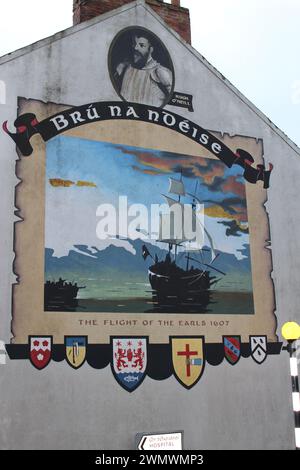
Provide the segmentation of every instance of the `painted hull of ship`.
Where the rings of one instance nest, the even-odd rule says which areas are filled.
[[[191,273],[182,271],[181,273],[170,275],[162,274],[154,271],[155,267],[149,267],[149,281],[152,288],[153,299],[159,306],[183,306],[195,306],[195,308],[205,309],[210,301],[210,279],[207,272],[199,271]]]

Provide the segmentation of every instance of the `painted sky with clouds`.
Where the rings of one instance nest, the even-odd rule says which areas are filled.
[[[45,247],[55,249],[56,255],[61,256],[68,253],[73,245],[80,245],[96,246],[100,249],[106,247],[109,242],[101,242],[96,236],[96,227],[99,220],[96,216],[97,207],[101,204],[112,204],[118,209],[118,196],[127,196],[129,204],[144,204],[150,210],[151,204],[161,204],[165,202],[162,193],[167,194],[169,186],[169,176],[178,179],[182,176],[187,192],[194,193],[198,180],[197,196],[206,206],[205,226],[213,236],[217,249],[240,256],[239,250],[248,242],[246,201],[241,167],[235,166],[229,169],[221,161],[111,144],[92,141],[72,137],[58,136],[47,143],[46,196],[46,232]],[[128,247],[125,241],[113,240],[114,244]],[[192,199],[188,198],[182,202],[190,203]]]

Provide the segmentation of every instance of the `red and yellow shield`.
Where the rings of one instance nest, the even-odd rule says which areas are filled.
[[[171,338],[172,348],[172,360],[173,362],[174,374],[179,382],[185,387],[189,389],[197,383],[201,377],[204,370],[205,361],[204,356],[204,337],[199,337],[181,338],[175,337]]]

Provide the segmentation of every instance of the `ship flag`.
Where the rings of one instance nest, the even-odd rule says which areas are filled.
[[[147,256],[151,256],[149,251],[147,247],[145,246],[147,245],[143,245],[142,248],[142,255],[144,260],[145,260],[149,257]]]

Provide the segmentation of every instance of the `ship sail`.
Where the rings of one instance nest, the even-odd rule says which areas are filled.
[[[190,234],[185,233],[185,221],[186,213],[184,210],[184,205],[180,201],[180,197],[178,201],[167,195],[163,195],[170,209],[170,213],[160,215],[159,241],[175,245],[186,243],[185,250],[188,251],[198,251],[202,249],[204,244],[204,233],[211,248],[211,263],[215,260],[217,256],[212,237],[195,211],[196,205],[193,205],[192,220],[192,230]],[[186,193],[184,184],[182,181],[169,178],[170,185],[169,190],[169,194],[175,194],[179,196],[185,196],[187,194],[200,204],[202,203],[194,194]],[[200,240],[199,239],[199,234],[203,234]],[[198,235],[197,240],[195,234],[197,233]]]
[[[170,196],[163,195],[169,205],[170,213],[161,215],[160,223],[159,240],[173,244],[188,242],[186,246],[186,251],[197,251],[201,250],[204,244],[204,239],[199,240],[199,235],[205,233],[210,245],[212,256],[212,260],[214,260],[216,256],[213,240],[211,236],[194,210],[192,213],[192,230],[188,237],[186,233],[183,235],[185,227],[185,221],[184,217],[187,215],[184,209],[184,204],[169,197]],[[161,233],[172,235],[163,237]],[[198,235],[197,241],[195,240],[196,236],[195,237],[196,232]]]
[[[159,238],[157,241],[174,245],[179,245],[187,241],[183,236],[182,217],[182,213],[175,214],[171,212],[172,213],[166,214],[160,214],[159,233]]]
[[[186,194],[184,185],[182,181],[176,180],[172,178],[169,178],[169,185],[170,183],[169,189],[169,193],[171,194],[175,194],[181,196],[185,196],[185,194]]]
[[[163,196],[166,200],[169,206],[169,208],[173,209],[172,208],[172,206],[177,205],[178,205],[178,210],[180,206],[182,212],[183,214],[184,205],[178,201],[175,200],[163,194]]]
[[[205,227],[203,226],[204,231],[209,241],[211,249],[211,264],[217,257],[217,253],[216,253],[212,237],[211,236]]]

